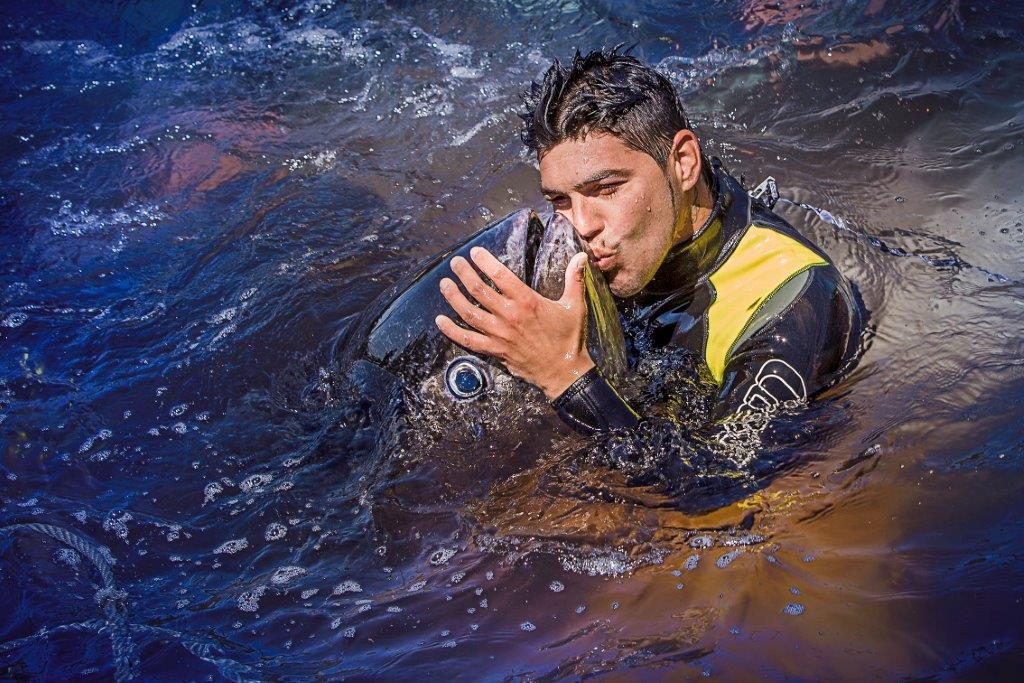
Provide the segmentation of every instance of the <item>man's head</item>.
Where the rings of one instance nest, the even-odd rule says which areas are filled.
[[[586,244],[596,266],[604,271],[613,292],[619,297],[632,296],[650,281],[673,244],[690,237],[693,232],[693,206],[700,192],[708,192],[701,178],[706,166],[699,144],[670,81],[634,57],[613,50],[575,56],[568,68],[556,61],[546,72],[542,85],[534,83],[524,97],[526,108],[523,142],[539,154],[542,190],[557,212],[566,215]]]

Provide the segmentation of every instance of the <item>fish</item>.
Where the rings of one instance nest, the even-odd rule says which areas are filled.
[[[371,422],[376,423],[377,458],[392,464],[381,477],[392,497],[415,490],[419,500],[457,502],[486,491],[489,484],[529,467],[543,450],[545,438],[565,437],[566,431],[540,391],[507,372],[500,363],[462,348],[439,332],[434,320],[441,313],[456,318],[438,288],[442,278],[452,276],[449,263],[456,254],[468,258],[471,248],[484,247],[534,290],[551,300],[561,297],[566,267],[573,256],[583,250],[572,224],[560,214],[539,215],[531,209],[521,209],[484,227],[461,244],[424,262],[414,273],[382,294],[351,328],[342,345],[347,376],[370,403]],[[626,344],[616,304],[602,274],[588,262],[583,273],[588,311],[587,346],[592,358],[610,383],[620,382],[627,370]]]

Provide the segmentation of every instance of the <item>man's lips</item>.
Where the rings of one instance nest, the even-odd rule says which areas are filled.
[[[590,257],[592,264],[600,270],[607,270],[612,263],[615,257],[615,252],[591,252]]]

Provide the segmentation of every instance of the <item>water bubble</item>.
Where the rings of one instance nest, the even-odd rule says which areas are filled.
[[[16,312],[8,315],[0,322],[0,326],[8,328],[15,328],[20,326],[26,322],[28,318],[28,315],[22,312]]]
[[[429,559],[430,565],[439,566],[447,563],[457,552],[455,549],[441,548],[434,552]]]
[[[558,593],[563,591],[565,588],[564,584],[559,581],[555,580],[550,583],[549,588],[552,592]]]
[[[585,605],[578,605],[575,609],[575,613],[577,614],[581,614],[585,612],[587,608]]]
[[[287,528],[285,525],[278,522],[272,522],[266,527],[265,534],[265,540],[270,541],[276,541],[284,538],[287,532]]]
[[[420,590],[425,587],[427,582],[424,580],[414,582],[409,588],[408,591],[411,592],[415,592]]]
[[[341,634],[346,638],[351,639],[355,637],[356,631],[355,627],[347,627]]]
[[[711,536],[703,535],[692,538],[689,542],[689,544],[692,548],[699,549],[704,549],[712,547],[714,544],[714,540]]]
[[[272,475],[266,474],[259,474],[248,477],[242,481],[238,488],[247,493],[256,491],[257,492],[264,486],[272,481]]]
[[[789,603],[783,608],[783,612],[788,615],[795,616],[799,616],[805,611],[805,607],[799,603]]]
[[[737,557],[743,553],[743,549],[736,549],[721,556],[716,562],[716,566],[719,568],[724,568],[731,564]]]
[[[520,625],[521,630],[525,632],[531,632],[536,630],[536,626],[532,622],[528,621],[523,621]]]
[[[315,595],[319,592],[319,588],[313,588],[311,589],[307,589],[302,591],[300,595],[301,599],[306,600]]]
[[[684,562],[683,567],[688,571],[692,571],[696,569],[700,559],[700,555],[695,554],[688,557]]]
[[[903,203],[907,200],[902,196],[896,196],[894,199],[896,203]]]

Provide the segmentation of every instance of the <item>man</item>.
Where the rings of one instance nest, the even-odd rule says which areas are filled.
[[[577,55],[567,69],[556,61],[526,96],[524,143],[538,154],[542,191],[555,210],[570,220],[587,250],[570,261],[563,298],[554,302],[535,293],[483,248],[471,252],[472,265],[463,258],[452,259],[451,268],[475,302],[466,297],[450,278],[441,282],[441,292],[470,330],[441,315],[436,322],[443,334],[470,350],[496,357],[514,374],[542,389],[566,422],[583,434],[635,427],[640,417],[601,376],[586,349],[582,269],[587,257],[601,270],[624,311],[643,324],[653,345],[684,347],[700,358],[703,377],[717,387],[716,416],[722,444],[744,432],[761,430],[781,403],[801,403],[836,380],[852,362],[859,346],[862,319],[850,287],[825,254],[748,193],[719,164],[706,158],[669,80],[636,59],[613,50]],[[495,284],[486,284],[477,269]]]

